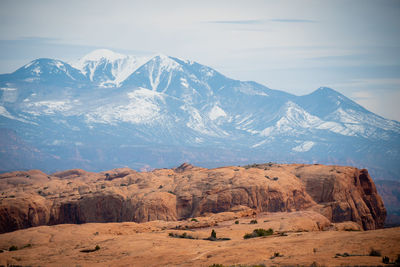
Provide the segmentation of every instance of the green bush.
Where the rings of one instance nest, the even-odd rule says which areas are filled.
[[[197,222],[199,221],[195,218],[192,218],[191,221]]]
[[[254,219],[255,220],[251,220],[250,223],[251,224],[257,224],[258,222],[258,221]]]
[[[239,224],[239,221],[237,220],[236,219],[235,224]]]
[[[273,229],[270,228],[267,230],[260,228],[261,229],[257,229],[253,230],[253,232],[249,234],[250,233],[246,233],[244,236],[244,239],[259,237],[264,236],[268,236],[273,234]]]

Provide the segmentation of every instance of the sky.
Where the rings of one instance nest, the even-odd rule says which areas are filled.
[[[116,0],[110,1],[94,0],[78,1],[0,0],[0,73],[9,73],[34,59],[42,57],[55,58],[70,62],[74,61],[95,49],[106,48],[120,53],[138,55],[149,55],[157,53],[192,60],[211,67],[225,75],[234,79],[255,81],[273,89],[278,89],[297,95],[308,94],[322,86],[331,87],[372,111],[387,118],[400,121],[400,0],[323,0],[312,1],[294,0],[201,0],[126,1]]]

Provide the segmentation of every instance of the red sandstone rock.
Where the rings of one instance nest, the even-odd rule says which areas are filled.
[[[57,173],[50,176],[38,171],[8,173],[0,175],[0,187],[3,191],[0,200],[0,233],[34,226],[67,223],[110,222],[132,221],[139,222],[158,220],[171,221],[233,210],[240,206],[248,207],[258,212],[278,212],[312,210],[319,212],[332,222],[353,221],[365,230],[382,228],[386,215],[386,210],[372,180],[367,171],[349,167],[314,165],[274,165],[270,164],[256,165],[251,168],[245,167],[227,167],[212,169],[197,168],[187,163],[175,169],[162,169],[141,173],[125,168],[99,173],[92,173],[81,170],[71,170]]]

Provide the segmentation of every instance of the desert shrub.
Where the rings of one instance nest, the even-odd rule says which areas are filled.
[[[258,222],[258,221],[254,219],[255,220],[251,220],[250,223],[251,224],[257,224]]]
[[[280,178],[276,177],[273,177],[272,180],[274,181],[276,181]]]
[[[229,238],[217,238],[217,236],[215,230],[213,229],[209,237],[204,239],[204,240],[213,241],[221,241],[232,240]]]
[[[161,185],[160,184],[159,189],[162,189],[164,187]]]
[[[168,193],[175,195],[176,195],[173,191],[169,190]]]
[[[18,250],[18,247],[14,245],[12,245],[9,249],[9,251],[14,251]]]
[[[389,264],[389,262],[390,262],[388,257],[386,256],[385,255],[382,259],[382,263]]]
[[[381,252],[378,250],[374,250],[376,249],[371,248],[369,255],[370,256],[381,256]]]
[[[235,224],[239,224],[239,221],[237,220],[236,219]]]
[[[199,221],[195,218],[192,218],[191,221],[197,222]]]
[[[213,228],[210,236],[212,236],[210,237],[216,238],[216,233],[214,229]]]
[[[352,256],[348,253],[346,252],[342,254],[338,253],[336,253],[335,258],[342,257],[347,257]]]
[[[170,237],[177,238],[192,239],[198,239],[194,237],[193,236],[189,235],[185,232],[183,234],[179,234],[170,232],[169,235]]]
[[[267,230],[260,228],[261,229],[256,229],[251,233],[247,233],[244,235],[244,239],[259,237],[264,236],[268,236],[273,234],[273,229],[270,228]]]
[[[208,267],[224,267],[224,265],[220,264],[213,264]]]
[[[395,259],[395,264],[400,264],[400,254],[398,254],[397,257],[396,261]]]
[[[123,183],[121,183],[120,186],[122,187],[123,186],[127,186],[127,184]]]
[[[282,255],[278,252],[274,252],[274,255],[269,258],[272,259],[273,259],[277,257],[283,257],[283,255]]]

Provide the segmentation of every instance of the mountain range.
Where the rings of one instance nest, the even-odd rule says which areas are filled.
[[[190,162],[204,167],[272,161],[282,163],[288,162],[350,165],[361,168],[367,167],[375,179],[397,180],[400,167],[400,123],[374,114],[340,93],[330,88],[322,87],[307,95],[298,96],[279,90],[274,90],[255,82],[231,79],[211,68],[192,61],[161,55],[145,57],[128,56],[102,49],[94,51],[75,62],[67,63],[60,60],[43,58],[32,61],[12,73],[0,75],[0,171],[7,171],[36,168],[49,172],[72,168],[83,168],[90,171],[97,171],[126,166],[137,169],[143,169],[176,166],[183,162]]]

